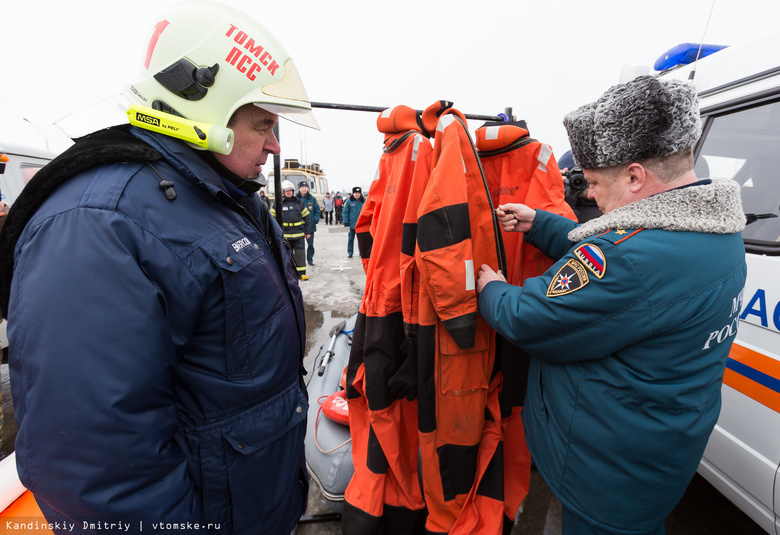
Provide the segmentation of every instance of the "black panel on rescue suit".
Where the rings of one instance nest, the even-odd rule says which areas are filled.
[[[378,178],[373,182],[356,227],[358,237],[363,232],[362,244],[370,244],[370,257],[363,258],[366,274],[366,287],[358,315],[347,373],[347,392],[355,473],[346,490],[342,524],[343,534],[410,534],[424,530],[425,504],[419,482],[418,464],[417,404],[413,392],[416,381],[416,363],[412,344],[405,334],[402,306],[401,267],[403,233],[399,232],[409,208],[409,199],[420,196],[428,180],[432,151],[431,143],[422,136],[415,111],[404,105],[382,112],[377,121],[379,131],[385,133],[384,152],[379,162]]]
[[[422,121],[427,131],[436,131],[431,176],[418,211],[416,262],[421,276],[418,322],[418,421],[423,487],[428,513],[425,529],[434,533],[470,534],[476,533],[501,534],[504,521],[503,449],[501,438],[501,418],[498,398],[502,375],[494,373],[495,333],[478,314],[474,272],[482,264],[505,271],[501,231],[495,215],[485,179],[463,115],[442,100],[424,111]]]
[[[575,215],[566,201],[563,180],[550,147],[530,137],[524,122],[511,123],[489,123],[476,130],[476,145],[494,207],[509,203],[521,203],[574,219]],[[504,461],[505,513],[508,518],[514,518],[528,491],[530,483],[530,454],[527,448],[522,421],[522,408],[525,396],[530,358],[527,354],[497,334],[496,339],[496,363],[503,376],[503,387],[499,397],[501,408],[505,455]],[[507,270],[504,274],[510,284],[521,286],[527,278],[541,275],[554,263],[551,259],[523,240],[522,233],[503,233],[503,241],[507,262]]]

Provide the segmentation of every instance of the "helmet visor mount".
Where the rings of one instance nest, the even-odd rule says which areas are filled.
[[[274,114],[284,119],[299,125],[317,130],[321,130],[311,110],[289,106],[259,102],[255,102],[254,105],[264,110]]]
[[[276,82],[262,87],[260,93],[267,98],[258,99],[254,104],[267,111],[294,123],[317,130],[321,130],[311,110],[309,99],[298,71],[293,60],[289,58],[284,64],[284,77]]]

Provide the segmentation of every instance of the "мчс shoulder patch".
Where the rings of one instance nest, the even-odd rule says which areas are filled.
[[[592,244],[584,244],[576,249],[574,252],[575,256],[598,278],[601,279],[604,275],[606,271],[606,260],[602,251],[596,246]]]
[[[580,289],[589,283],[589,277],[587,271],[580,262],[574,259],[570,259],[565,265],[560,268],[553,278],[546,293],[547,297],[554,297],[568,294]]]

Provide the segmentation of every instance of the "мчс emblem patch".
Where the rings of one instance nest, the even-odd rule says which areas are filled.
[[[604,276],[606,269],[606,260],[602,251],[596,246],[592,244],[584,244],[576,249],[574,252],[575,256],[591,271],[600,279]]]
[[[574,259],[570,259],[565,265],[560,268],[553,278],[546,293],[547,297],[553,297],[565,295],[573,292],[587,285],[589,281],[589,277],[587,271],[580,262]]]

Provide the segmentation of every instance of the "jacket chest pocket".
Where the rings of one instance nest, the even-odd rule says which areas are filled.
[[[290,308],[283,280],[272,258],[264,252],[265,247],[256,243],[236,230],[223,234],[199,247],[217,268],[224,292],[226,371],[228,380],[246,379],[252,377],[250,343],[254,335]]]

